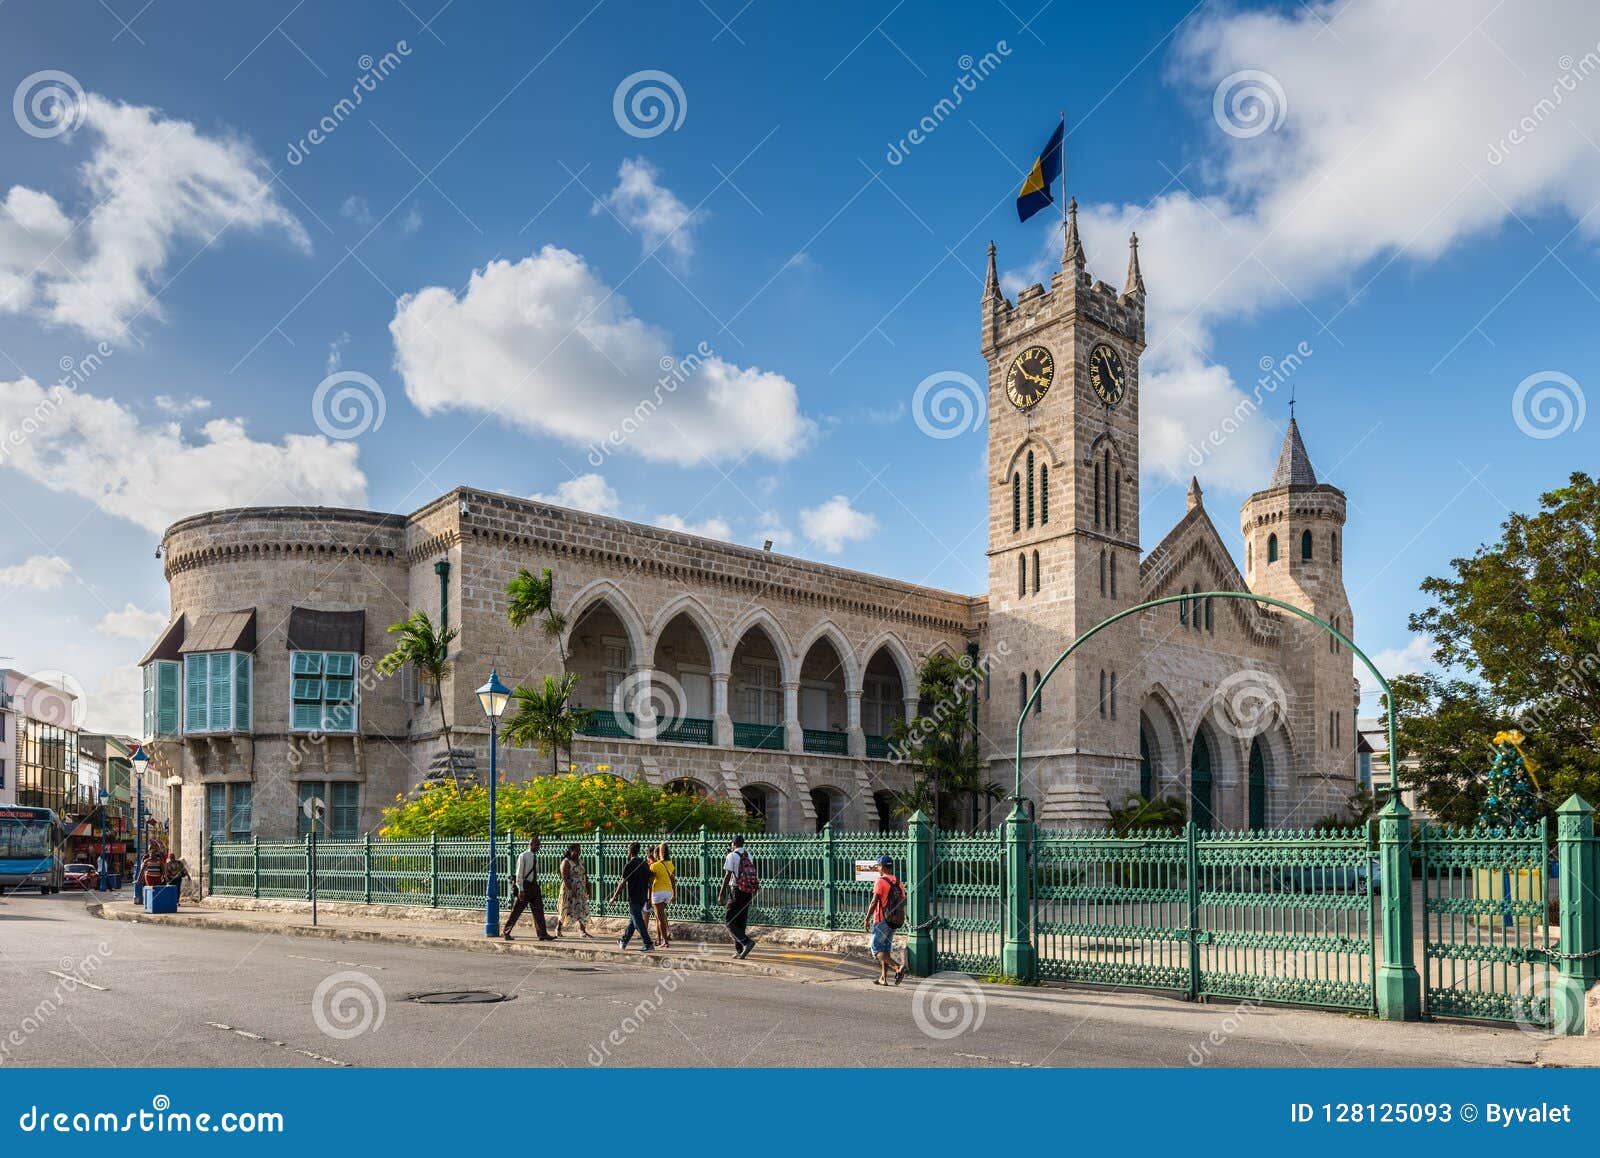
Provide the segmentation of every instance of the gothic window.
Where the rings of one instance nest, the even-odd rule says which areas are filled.
[[[1110,594],[1112,598],[1117,598],[1117,575],[1116,558],[1113,554],[1109,559],[1109,580]]]
[[[1025,597],[1026,593],[1027,577],[1027,560],[1026,553],[1021,553],[1018,557],[1018,593],[1019,599]]]
[[[1049,516],[1049,468],[1047,462],[1040,465],[1040,521],[1041,525],[1047,524]]]
[[[1038,595],[1040,588],[1040,558],[1039,553],[1036,549],[1032,554],[1033,574],[1033,592]]]
[[[1093,520],[1096,527],[1100,526],[1101,522],[1101,474],[1100,467],[1097,461],[1094,467],[1094,507]]]
[[[1106,552],[1102,550],[1099,557],[1099,584],[1100,594],[1103,596],[1107,594],[1107,559]]]
[[[1019,532],[1021,528],[1021,478],[1020,473],[1014,473],[1012,482],[1013,514],[1013,532]]]
[[[1267,543],[1267,563],[1270,565],[1278,561],[1278,540],[1276,534],[1270,534]]]
[[[1114,476],[1113,497],[1113,507],[1114,513],[1113,522],[1115,530],[1120,531],[1122,526],[1121,515],[1121,497],[1122,493],[1120,471],[1117,471]]]
[[[1040,672],[1036,669],[1033,674],[1034,686],[1036,697],[1033,711],[1036,716],[1042,714],[1042,694],[1037,694],[1039,690],[1041,682]]]
[[[1214,632],[1213,606],[1213,598],[1207,597],[1204,602],[1204,610],[1205,630],[1209,633]]]
[[[1103,719],[1107,714],[1107,673],[1103,668],[1099,674],[1099,702],[1098,706],[1099,714]]]
[[[1116,720],[1118,711],[1118,684],[1116,671],[1113,669],[1110,675],[1110,694],[1109,703],[1110,717]]]
[[[1188,589],[1186,588],[1179,593],[1185,598],[1181,598],[1178,604],[1180,617],[1180,625],[1187,626],[1189,622],[1189,610]]]
[[[1197,632],[1202,630],[1202,602],[1197,594],[1192,600],[1191,613],[1191,622],[1193,629]]]
[[[1330,532],[1330,561],[1334,564],[1340,563],[1340,546],[1337,532]]]
[[[1313,536],[1310,529],[1303,531],[1301,538],[1301,557],[1303,561],[1309,561],[1313,559]]]
[[[1019,697],[1018,706],[1019,714],[1026,708],[1028,696],[1028,686],[1027,673],[1019,673]]]
[[[1034,453],[1030,450],[1026,457],[1027,478],[1026,485],[1026,523],[1029,528],[1034,527],[1035,508]]]

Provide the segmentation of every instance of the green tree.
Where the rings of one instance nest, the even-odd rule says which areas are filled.
[[[561,635],[568,621],[554,606],[554,582],[551,570],[545,567],[537,577],[526,568],[521,568],[508,583],[506,590],[509,599],[508,619],[513,627],[519,629],[534,620],[538,621],[544,634],[554,643],[559,658],[564,665],[565,659],[561,646]]]
[[[1410,618],[1410,629],[1433,637],[1435,661],[1460,675],[1403,677],[1394,683],[1402,750],[1420,761],[1416,770],[1401,770],[1402,782],[1419,789],[1424,805],[1442,817],[1469,823],[1477,814],[1495,733],[1512,727],[1527,735],[1526,752],[1539,764],[1546,811],[1575,791],[1592,800],[1600,796],[1600,588],[1600,483],[1580,471],[1571,475],[1567,485],[1542,495],[1537,514],[1511,514],[1496,542],[1451,563],[1453,576],[1426,578],[1421,587],[1434,603]]]
[[[590,710],[571,707],[570,698],[581,677],[569,672],[560,677],[545,676],[542,686],[519,685],[514,689],[511,702],[512,716],[503,733],[508,743],[523,747],[534,747],[543,755],[550,755],[552,775],[556,773],[558,752],[563,748],[567,749],[570,761],[573,738],[590,714]]]
[[[924,660],[918,672],[919,700],[928,707],[913,719],[894,721],[889,738],[891,755],[915,768],[913,788],[901,797],[898,810],[904,815],[922,809],[942,827],[960,826],[952,811],[963,793],[993,799],[1003,794],[999,785],[982,780],[988,765],[979,754],[977,729],[972,722],[979,676],[969,659],[935,652]]]
[[[446,759],[452,779],[458,781],[452,754],[451,732],[442,689],[443,680],[449,676],[453,666],[448,658],[450,645],[458,635],[457,627],[438,631],[425,611],[416,611],[403,621],[390,625],[386,631],[399,637],[395,647],[377,662],[376,668],[383,675],[392,676],[408,663],[412,665],[416,677],[434,686],[440,714],[441,731],[445,742]]]

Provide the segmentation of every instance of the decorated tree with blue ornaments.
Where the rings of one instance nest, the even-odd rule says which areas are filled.
[[[1485,799],[1480,807],[1478,820],[1481,825],[1497,831],[1503,831],[1534,823],[1538,816],[1538,786],[1533,762],[1522,752],[1523,735],[1516,731],[1501,731],[1493,739],[1494,759],[1487,773]]]

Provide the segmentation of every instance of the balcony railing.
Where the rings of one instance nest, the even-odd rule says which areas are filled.
[[[803,734],[803,750],[810,753],[846,755],[848,751],[848,738],[846,733],[826,730],[804,729]]]
[[[579,734],[593,737],[637,739],[645,738],[635,716],[630,713],[619,713],[612,710],[591,710]],[[659,742],[710,745],[713,739],[712,720],[684,717],[659,728],[653,740]]]
[[[890,755],[890,743],[888,737],[868,734],[865,738],[865,754],[868,758],[887,759]]]
[[[737,722],[733,724],[734,744],[739,747],[774,750],[783,750],[785,746],[785,730],[783,725],[745,724]]]

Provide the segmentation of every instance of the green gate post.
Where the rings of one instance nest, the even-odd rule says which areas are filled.
[[[822,898],[823,916],[823,928],[834,931],[837,927],[837,886],[834,859],[835,845],[831,822],[823,827],[823,855],[822,874],[823,894]]]
[[[711,921],[713,914],[711,902],[711,857],[709,843],[709,834],[706,826],[702,825],[699,831],[699,846],[698,853],[700,888],[700,918],[702,922]]]
[[[439,904],[440,881],[439,868],[439,844],[436,832],[430,834],[430,907],[437,908]]]
[[[1413,936],[1414,929],[1411,881],[1411,814],[1396,791],[1378,814],[1379,846],[1382,898],[1383,962],[1379,967],[1376,998],[1379,1016],[1384,1020],[1421,1020],[1421,982],[1415,963]]]
[[[1592,876],[1594,866],[1590,848],[1594,841],[1594,808],[1574,794],[1557,809],[1557,847],[1559,862],[1559,913],[1562,957],[1558,961],[1559,980],[1551,986],[1552,1033],[1582,1036],[1585,1030],[1586,991],[1592,977],[1594,958],[1581,956],[1598,948],[1592,900],[1598,882]]]
[[[253,835],[252,840],[252,896],[258,900],[260,896],[260,864],[259,837]]]
[[[1017,798],[1005,824],[1006,874],[1008,885],[1004,919],[1004,938],[1001,963],[1003,976],[1029,982],[1036,980],[1037,958],[1030,927],[1031,890],[1029,886],[1029,854],[1032,838],[1032,827],[1021,799]]]
[[[909,819],[906,876],[908,934],[907,939],[908,970],[915,976],[930,976],[934,971],[935,951],[933,931],[930,927],[931,896],[934,886],[931,824],[926,814],[919,809]]]
[[[372,849],[370,833],[364,835],[363,863],[364,879],[364,903],[371,904],[373,895],[372,855]]]
[[[1192,819],[1185,826],[1186,870],[1186,885],[1187,967],[1188,981],[1187,1000],[1199,1001],[1201,987],[1199,880],[1200,876],[1197,839],[1198,827]]]

